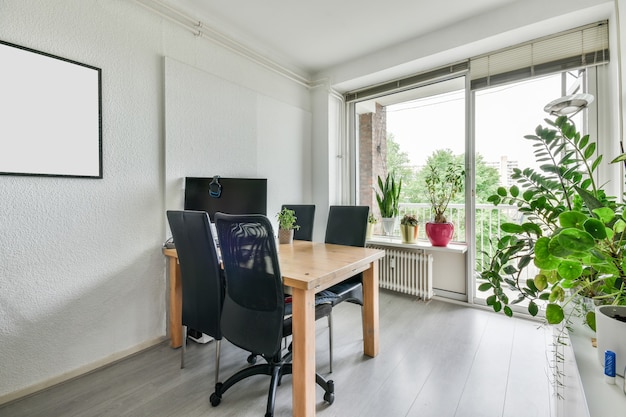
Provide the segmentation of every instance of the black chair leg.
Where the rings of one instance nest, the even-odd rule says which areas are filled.
[[[188,330],[186,325],[182,325],[182,337],[181,358],[181,366],[180,364],[181,369],[185,368],[185,357],[187,342],[187,334]]]
[[[316,373],[316,384],[323,388],[325,392],[324,396],[324,400],[330,404],[334,402],[334,380],[325,380],[323,377]]]
[[[219,381],[219,376],[220,358],[220,354],[221,340],[215,340],[216,344],[216,355],[215,364],[216,362],[215,369],[215,383],[216,385]]]
[[[275,366],[272,375],[268,395],[268,399],[265,417],[273,417],[274,406],[275,404],[276,392],[282,378],[282,373],[281,366]]]
[[[334,380],[327,380],[317,373],[315,375],[316,380],[316,384],[320,386],[325,392],[324,396],[324,400],[331,404],[334,402]],[[292,363],[287,363],[282,366],[281,378],[283,375],[292,374]]]
[[[215,392],[210,395],[210,404],[215,407],[221,403],[222,395],[231,387],[238,382],[248,377],[255,375],[271,375],[271,379],[266,410],[266,417],[272,417],[274,408],[277,389],[284,374],[285,375],[292,374],[292,363],[268,363],[250,366],[241,370],[230,377],[223,383],[217,383],[215,386]],[[325,392],[324,396],[324,400],[330,404],[334,403],[334,381],[330,380],[326,380],[320,375],[316,373],[316,384],[323,388]]]
[[[210,401],[213,406],[216,406],[220,404],[222,396],[228,389],[238,382],[253,375],[272,375],[273,371],[273,365],[266,363],[262,364],[254,365],[243,369],[231,376],[223,383],[217,383],[215,387],[215,392],[210,397]]]
[[[332,311],[331,311],[328,316],[328,320],[329,342],[329,372],[332,373],[333,371],[332,367],[333,365],[333,326],[332,315]]]

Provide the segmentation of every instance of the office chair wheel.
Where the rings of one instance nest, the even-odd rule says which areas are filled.
[[[334,401],[335,398],[334,393],[328,392],[326,392],[323,397],[326,402],[328,402],[329,405],[332,405]]]
[[[330,405],[334,404],[333,403],[335,398],[334,393],[334,381],[332,380],[328,380],[327,383],[327,389],[325,393],[323,399]]]
[[[210,397],[210,402],[213,407],[214,407],[218,406],[221,402],[221,397],[216,394],[217,393],[212,393]]]
[[[256,355],[252,354],[250,354],[247,359],[247,362],[251,365],[257,364],[256,363],[257,359]]]
[[[221,395],[217,393],[220,392],[223,384],[221,382],[217,382],[215,386],[215,392],[210,395],[210,402],[213,407],[215,407],[221,403]]]

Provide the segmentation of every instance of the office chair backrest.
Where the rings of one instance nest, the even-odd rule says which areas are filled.
[[[220,323],[224,293],[222,278],[214,238],[211,232],[208,213],[199,211],[167,211],[167,216],[178,256],[182,278],[182,323],[190,328],[209,335],[218,340],[222,338]]]
[[[294,230],[294,239],[299,240],[312,241],[315,212],[315,205],[296,205],[288,204],[281,207],[283,208],[287,208],[294,211],[297,219],[296,224],[301,228]]]
[[[267,217],[263,215],[230,215],[216,212],[215,218],[224,269],[226,290],[222,318],[222,329],[224,336],[232,343],[243,349],[267,357],[273,357],[280,352],[283,333],[283,324],[285,307],[283,285],[272,226]]]
[[[363,247],[365,246],[367,227],[367,221],[369,210],[369,206],[330,206],[326,230],[325,243],[337,244],[350,246]]]

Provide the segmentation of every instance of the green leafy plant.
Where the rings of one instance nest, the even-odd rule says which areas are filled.
[[[279,229],[288,230],[297,230],[301,227],[296,224],[297,218],[295,215],[295,211],[285,207],[281,211],[277,213],[277,218],[279,225]]]
[[[368,216],[368,223],[374,225],[372,224],[376,224],[378,221],[378,220],[371,212]]]
[[[388,173],[384,182],[380,176],[378,176],[378,184],[380,192],[376,191],[376,197],[382,218],[392,218],[398,215],[398,208],[400,193],[402,186],[402,180],[396,181],[394,173]]]
[[[425,179],[426,188],[434,216],[434,223],[446,223],[447,219],[445,214],[449,203],[463,188],[463,182],[465,173],[461,166],[454,164],[447,165],[444,170],[430,161],[425,168],[427,172]]]
[[[534,316],[540,311],[540,300],[546,302],[545,315],[548,324],[562,323],[566,317],[565,306],[580,296],[590,297],[598,304],[626,304],[626,286],[624,281],[626,266],[624,255],[626,248],[626,222],[623,216],[624,205],[616,203],[616,198],[607,196],[604,190],[595,183],[594,176],[602,160],[602,155],[596,157],[596,143],[591,141],[588,135],[582,136],[568,117],[560,116],[554,120],[546,119],[548,127],[538,126],[534,135],[524,136],[533,143],[537,160],[542,163],[539,169],[515,169],[512,177],[518,183],[508,188],[500,187],[488,200],[497,205],[503,203],[517,206],[524,219],[518,223],[507,222],[501,225],[502,237],[495,242],[494,251],[481,272],[479,290],[492,292],[486,302],[496,311],[502,311],[508,316],[514,315],[510,305],[528,301],[528,313]],[[595,330],[595,312],[586,311],[586,322]],[[539,271],[533,278],[523,279],[524,274],[531,265]],[[611,162],[625,161],[626,155],[622,155]],[[509,294],[516,294],[511,300]]]
[[[419,222],[415,214],[405,214],[402,218],[400,222],[401,225],[403,225],[418,226]]]

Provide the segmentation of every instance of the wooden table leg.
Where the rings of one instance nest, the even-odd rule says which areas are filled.
[[[292,367],[293,379],[293,417],[311,417],[315,415],[315,299],[314,291],[292,288],[293,316],[293,363]]]
[[[364,354],[374,358],[379,352],[379,278],[378,259],[370,264],[370,268],[363,272],[363,295],[364,299],[363,312],[363,348]]]
[[[170,344],[172,348],[177,348],[182,346],[182,287],[180,267],[176,259],[170,257],[169,262],[169,279],[170,283],[169,294],[169,333],[171,341]]]

